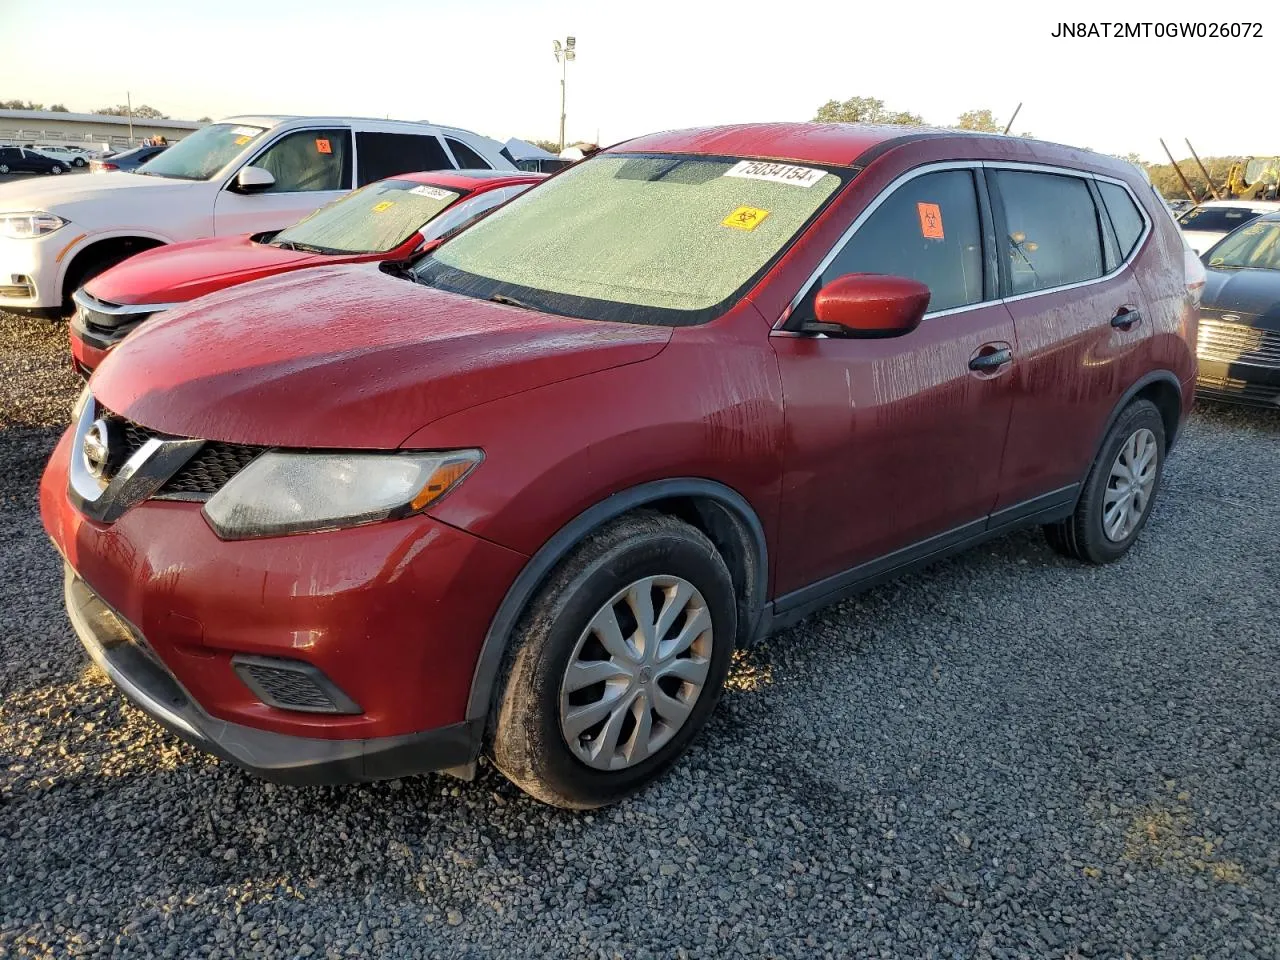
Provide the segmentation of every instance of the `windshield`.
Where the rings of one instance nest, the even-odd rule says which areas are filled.
[[[138,173],[153,176],[190,180],[208,180],[222,169],[248,145],[266,132],[264,127],[221,123],[204,127],[171,146],[139,168]]]
[[[1236,231],[1224,239],[1207,254],[1207,262],[1210,267],[1227,269],[1242,268],[1280,270],[1280,221],[1269,220],[1250,224]]]
[[[391,179],[373,183],[319,209],[307,218],[277,234],[270,243],[275,246],[334,253],[379,253],[389,251],[400,245],[460,197],[460,192],[405,180]]]
[[[1245,182],[1251,186],[1260,180],[1267,185],[1275,184],[1280,177],[1280,157],[1263,158],[1250,159],[1246,166],[1244,176]]]
[[[1244,206],[1220,207],[1207,207],[1203,206],[1194,208],[1182,214],[1178,219],[1179,224],[1185,229],[1189,230],[1226,233],[1262,215]]]
[[[584,318],[675,325],[705,322],[728,309],[749,284],[759,277],[841,186],[841,176],[815,167],[711,157],[602,154],[579,163],[509,203],[445,243],[412,271],[419,281],[476,298],[506,298],[541,310]]]

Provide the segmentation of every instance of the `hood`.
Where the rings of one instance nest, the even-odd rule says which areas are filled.
[[[244,235],[193,241],[155,248],[133,256],[89,281],[84,288],[94,297],[108,303],[127,305],[182,303],[233,285],[312,265],[344,261],[342,257],[286,250],[254,242]]]
[[[0,185],[0,212],[34,210],[54,213],[81,225],[91,227],[121,227],[121,214],[128,213],[127,219],[135,223],[167,222],[166,209],[176,195],[211,186],[206,182],[169,179],[124,172],[110,172],[102,174],[31,178]],[[122,202],[103,204],[103,198],[121,197]],[[121,191],[131,191],[124,201]]]
[[[382,273],[375,265],[316,268],[238,286],[163,313],[122,342],[96,370],[91,382],[94,395],[107,408],[149,428],[174,435],[252,444],[298,447],[392,449],[428,423],[468,408],[549,384],[655,357],[670,339],[671,328],[565,318],[442,292]]]
[[[1265,329],[1280,330],[1280,271],[1259,269],[1233,269],[1207,268],[1206,282],[1201,301],[1202,311],[1238,315],[1244,323]]]

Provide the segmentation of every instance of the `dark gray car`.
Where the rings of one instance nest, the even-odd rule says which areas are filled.
[[[115,171],[134,172],[143,164],[164,151],[168,147],[163,145],[138,147],[103,159],[90,161],[90,171],[94,173]]]

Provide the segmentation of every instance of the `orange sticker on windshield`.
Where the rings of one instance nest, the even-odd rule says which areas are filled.
[[[383,212],[394,205],[394,201],[388,201],[390,200],[380,202],[371,208],[372,212],[377,213]]]
[[[238,137],[234,140],[234,144],[242,146],[250,141],[251,136],[243,135]]]
[[[754,230],[770,213],[766,210],[745,206],[741,206],[729,214],[722,222],[722,226],[748,231]]]
[[[922,237],[930,239],[944,239],[944,232],[941,212],[939,204],[920,202],[917,205]]]
[[[315,141],[317,151],[322,154],[330,154],[332,153],[330,141],[327,139],[317,138]]]

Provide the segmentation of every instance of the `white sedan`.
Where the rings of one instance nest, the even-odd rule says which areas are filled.
[[[1232,230],[1263,214],[1280,210],[1280,201],[1234,200],[1204,201],[1181,214],[1176,218],[1187,242],[1197,255],[1201,254]]]

